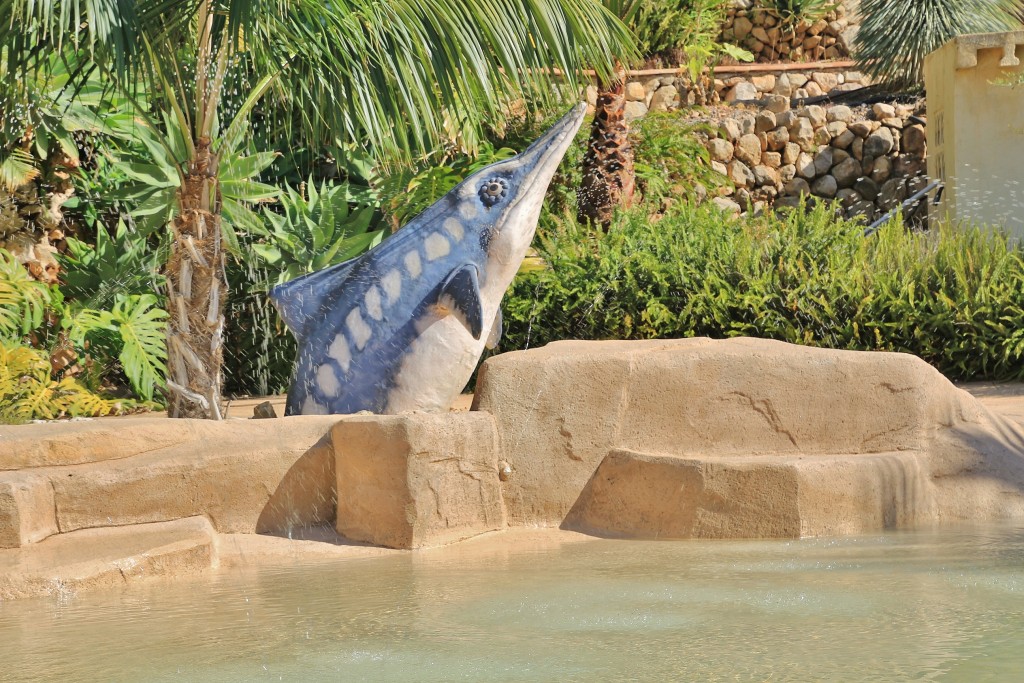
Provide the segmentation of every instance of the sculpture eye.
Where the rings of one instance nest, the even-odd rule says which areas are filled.
[[[484,205],[490,208],[500,202],[507,194],[508,186],[506,180],[499,178],[492,178],[485,181],[481,186],[479,190],[479,196]]]

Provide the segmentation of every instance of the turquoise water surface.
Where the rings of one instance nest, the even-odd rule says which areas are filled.
[[[0,681],[589,681],[1024,681],[1024,527],[987,526],[842,539],[760,542],[681,541],[645,542],[600,540],[533,546],[468,545],[423,552],[282,569],[225,570],[173,582],[154,579],[122,589],[0,603]]]

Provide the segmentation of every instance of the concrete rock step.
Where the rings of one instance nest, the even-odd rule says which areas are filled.
[[[68,595],[83,589],[119,586],[142,579],[160,576],[177,576],[202,572],[217,565],[213,530],[208,520],[200,516],[167,522],[83,530],[54,536],[28,547],[0,550],[0,600],[47,595]]]
[[[921,454],[913,451],[856,454],[789,456],[684,456],[642,453],[616,448],[604,459],[565,520],[563,528],[601,536],[627,538],[782,538],[865,533],[887,528],[900,528],[936,520],[935,492]]]

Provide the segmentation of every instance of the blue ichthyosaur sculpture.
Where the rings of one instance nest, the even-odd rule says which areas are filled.
[[[271,297],[298,342],[298,356],[285,414],[347,414],[365,410],[389,414],[412,410],[446,410],[465,385],[486,345],[494,347],[502,332],[500,302],[532,242],[547,186],[583,120],[585,105],[578,105],[523,153],[473,174],[378,247],[353,260],[296,279],[272,289]]]

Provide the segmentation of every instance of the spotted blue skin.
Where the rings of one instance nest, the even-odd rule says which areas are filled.
[[[271,297],[299,342],[298,357],[286,407],[286,415],[303,414],[311,398],[318,410],[332,414],[349,414],[361,411],[388,413],[388,396],[397,383],[396,375],[417,336],[417,321],[429,320],[447,278],[461,267],[476,266],[481,289],[487,282],[488,247],[496,229],[506,229],[502,221],[522,187],[542,194],[546,188],[529,182],[542,161],[545,146],[575,118],[573,131],[582,115],[578,108],[565,117],[521,155],[492,165],[468,178],[390,238],[357,259],[289,282],[272,290]],[[393,269],[401,274],[401,291],[398,300],[384,307],[382,320],[373,320],[364,299],[370,286],[377,286],[384,295],[381,279]],[[356,308],[371,334],[364,348],[359,352],[346,318]],[[445,255],[430,261],[424,242],[434,231],[446,237],[451,250]],[[352,355],[348,372],[327,351],[338,335],[344,335]],[[333,371],[341,390],[334,396],[326,395],[317,380],[317,372],[326,365]],[[403,260],[413,249],[419,253],[422,272],[413,278]],[[443,228],[446,218],[457,218],[465,235],[457,241]],[[503,184],[504,195],[497,199],[484,191],[493,180]],[[476,205],[467,220],[463,205],[468,202]]]
[[[480,270],[481,286],[485,283],[486,252],[482,245],[481,235],[484,230],[493,228],[497,213],[482,211],[476,221],[460,221],[466,234],[459,244],[450,239],[451,251],[447,256],[429,262],[423,246],[425,235],[439,230],[445,217],[457,214],[456,188],[407,226],[353,262],[343,282],[338,283],[321,301],[320,310],[308,320],[300,341],[298,360],[286,408],[286,415],[299,414],[308,396],[333,414],[349,414],[361,411],[386,412],[388,395],[395,384],[395,374],[406,352],[417,336],[416,321],[429,315],[428,309],[438,302],[442,283],[453,270],[465,264],[473,264]],[[374,320],[365,306],[365,296],[370,286],[381,288],[381,278],[395,268],[402,276],[400,298],[387,308],[381,321]],[[345,319],[354,308],[359,308],[362,319],[371,329],[371,336],[363,349],[358,351]],[[342,385],[340,394],[332,398],[324,395],[316,381],[317,367],[329,363]],[[338,334],[345,334],[352,356],[348,373],[326,352]],[[412,250],[418,250],[422,271],[418,277],[411,278],[403,259]]]

